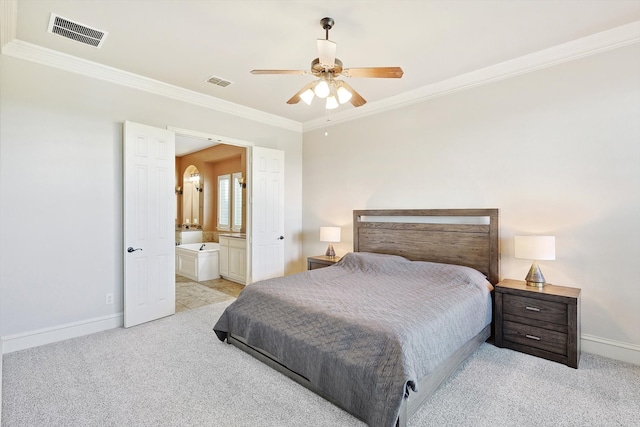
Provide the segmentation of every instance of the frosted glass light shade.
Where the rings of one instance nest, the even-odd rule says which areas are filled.
[[[341,235],[341,231],[340,227],[320,227],[320,241],[325,242],[340,242]]]
[[[334,109],[338,107],[340,105],[339,104],[335,96],[333,95],[329,96],[328,96],[326,100],[326,109]]]
[[[320,98],[325,98],[330,94],[330,90],[329,86],[326,81],[322,80],[315,85],[314,89],[315,95],[319,97]]]
[[[306,89],[301,95],[300,93],[300,97],[304,103],[305,102],[307,105],[311,105],[313,99],[315,95],[314,96],[314,91],[310,89]]]
[[[520,259],[541,260],[555,260],[555,236],[515,236],[515,257]]]
[[[337,90],[337,94],[338,100],[340,104],[343,104],[347,102],[352,98],[352,94],[349,90],[342,86],[339,86]]]

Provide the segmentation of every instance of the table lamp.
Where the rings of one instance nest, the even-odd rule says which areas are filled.
[[[525,279],[528,286],[533,286],[541,288],[546,284],[545,279],[537,263],[540,260],[555,260],[555,236],[515,236],[515,257],[521,259],[529,259],[534,261]]]
[[[325,256],[331,257],[335,257],[335,252],[332,243],[340,242],[340,237],[341,229],[338,227],[331,227],[325,226],[320,228],[320,241],[325,242],[329,242],[329,244]]]

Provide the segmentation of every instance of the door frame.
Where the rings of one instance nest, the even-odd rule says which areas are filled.
[[[173,131],[176,135],[180,135],[198,138],[207,139],[217,144],[225,144],[247,148],[247,155],[245,159],[245,165],[247,182],[246,219],[246,241],[247,245],[246,272],[246,278],[245,285],[252,283],[252,226],[252,172],[250,167],[250,160],[253,154],[251,149],[255,146],[254,142],[214,134],[187,129],[167,125],[166,129]]]

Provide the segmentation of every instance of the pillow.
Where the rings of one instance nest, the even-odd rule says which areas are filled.
[[[370,273],[385,273],[390,274],[399,269],[406,267],[406,263],[412,263],[407,259],[401,256],[364,252],[352,252],[347,254],[336,264],[353,270],[358,270]]]

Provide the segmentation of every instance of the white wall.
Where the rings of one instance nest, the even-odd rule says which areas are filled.
[[[0,250],[1,334],[4,338],[58,327],[115,318],[122,310],[122,259],[124,246],[122,240],[122,122],[129,120],[158,127],[174,126],[253,142],[258,146],[285,150],[286,174],[285,194],[287,209],[285,213],[285,234],[290,237],[285,244],[286,273],[301,271],[301,175],[302,133],[270,126],[117,85],[24,61],[0,56],[1,97],[0,112]],[[105,305],[105,293],[114,293],[116,304]]]
[[[640,114],[640,46],[636,44],[561,65],[328,128],[328,136],[321,130],[304,133],[303,196],[304,256],[323,254],[326,244],[317,241],[320,225],[341,225],[343,241],[335,245],[338,255],[352,250],[352,210],[371,208],[472,208],[491,207],[500,208],[501,278],[524,279],[531,262],[513,259],[513,236],[519,234],[549,234],[557,236],[557,260],[539,263],[549,283],[582,288],[582,317],[583,349],[640,363]]]

